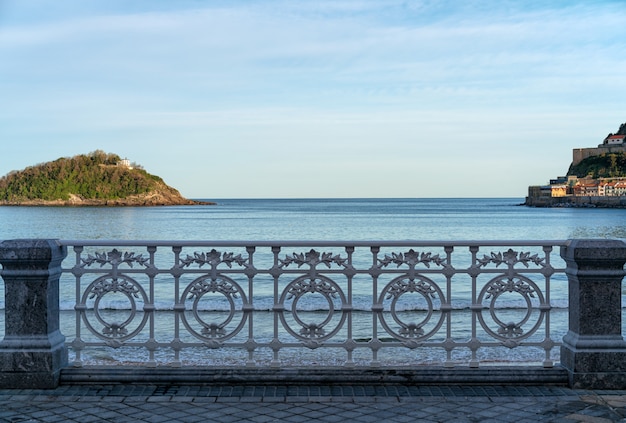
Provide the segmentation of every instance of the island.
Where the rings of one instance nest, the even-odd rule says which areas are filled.
[[[530,186],[524,205],[535,207],[591,207],[614,208],[626,208],[626,124],[624,122],[616,133],[609,133],[597,147],[589,148],[574,148],[572,161],[566,175],[551,179],[548,184],[539,186]]]
[[[160,177],[150,174],[139,165],[117,155],[98,150],[91,153],[67,158],[63,158],[29,167],[20,171],[14,171],[0,178],[0,205],[9,206],[155,206],[178,205],[210,205],[215,203],[186,199],[175,189],[167,185]]]

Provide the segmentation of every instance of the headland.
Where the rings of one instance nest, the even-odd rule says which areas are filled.
[[[616,133],[609,133],[597,147],[589,148],[573,148],[572,161],[566,175],[551,179],[548,184],[539,186],[530,186],[524,205],[535,207],[588,207],[611,208],[626,208],[626,123],[623,123]]]

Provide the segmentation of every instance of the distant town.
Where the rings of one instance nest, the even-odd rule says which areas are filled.
[[[626,207],[626,123],[623,123],[616,134],[611,133],[595,148],[577,148],[573,149],[572,163],[566,176],[561,176],[550,180],[547,185],[529,187],[525,205],[540,207]]]

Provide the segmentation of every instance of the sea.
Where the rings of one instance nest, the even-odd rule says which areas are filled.
[[[531,208],[522,205],[524,198],[419,198],[415,199],[200,199],[217,203],[213,205],[151,207],[0,207],[0,240],[32,238],[46,238],[70,240],[135,240],[270,241],[348,241],[519,240],[562,240],[576,238],[594,238],[626,240],[626,210],[590,208]],[[70,342],[73,338],[75,327],[71,278],[63,280],[61,290],[62,330]],[[553,333],[566,333],[566,282],[562,279],[561,288],[556,287],[551,300],[562,315],[552,319]],[[4,336],[4,285],[0,282],[0,336]]]

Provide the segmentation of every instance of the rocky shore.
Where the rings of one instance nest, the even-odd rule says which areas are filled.
[[[59,199],[50,201],[38,199],[33,199],[18,201],[4,201],[0,200],[0,206],[41,206],[62,207],[66,206],[75,207],[87,206],[100,207],[106,206],[117,207],[127,206],[129,207],[152,206],[200,205],[214,205],[217,203],[202,201],[190,200],[183,197],[176,193],[158,191],[155,191],[144,194],[133,195],[125,198],[113,199],[86,199],[76,195],[70,195],[70,198],[66,200]]]

